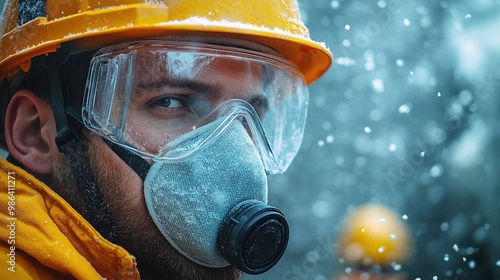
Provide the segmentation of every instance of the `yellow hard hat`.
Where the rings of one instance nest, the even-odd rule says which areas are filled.
[[[401,216],[397,215],[393,210],[382,204],[366,204],[360,206],[348,215],[343,225],[339,240],[339,253],[346,263],[359,265],[369,267],[376,265],[384,267],[389,267],[395,264],[404,264],[409,261],[412,251],[412,241],[409,229],[403,220]]]
[[[2,17],[1,27],[0,79],[11,77],[21,70],[27,71],[30,67],[31,58],[56,51],[62,43],[73,41],[80,49],[96,47],[118,41],[141,37],[173,35],[203,35],[228,36],[253,41],[269,46],[280,53],[287,59],[295,63],[309,84],[321,76],[328,68],[332,61],[332,54],[323,44],[311,40],[307,29],[301,20],[296,0],[255,0],[251,1],[233,0],[95,0],[78,1],[60,0],[35,0],[31,1],[7,0]],[[24,7],[25,3],[34,3],[33,7]]]

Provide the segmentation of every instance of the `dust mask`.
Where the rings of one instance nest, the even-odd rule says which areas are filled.
[[[288,226],[281,212],[275,208],[267,206],[267,180],[265,170],[258,153],[241,121],[235,121],[211,143],[186,159],[175,162],[158,161],[153,164],[144,182],[145,199],[151,217],[161,232],[174,248],[191,260],[201,265],[209,267],[223,267],[231,264],[250,274],[262,273],[272,267],[282,255],[288,239]],[[178,137],[182,146],[189,147],[193,140],[212,132],[214,124],[209,124]]]

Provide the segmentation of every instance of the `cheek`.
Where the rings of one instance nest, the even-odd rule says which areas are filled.
[[[109,204],[110,213],[115,219],[123,216],[136,215],[143,218],[149,216],[144,199],[143,188],[143,182],[136,172],[124,162],[101,141],[93,147],[94,152],[91,157],[94,168],[97,183],[103,194],[105,202]]]

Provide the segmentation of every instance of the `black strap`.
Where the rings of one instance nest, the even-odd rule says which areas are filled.
[[[65,154],[80,193],[84,201],[84,207],[82,215],[106,238],[112,239],[115,231],[113,223],[108,211],[108,206],[104,201],[101,192],[96,183],[90,166],[88,145],[80,136],[75,128],[75,124],[68,122],[65,111],[63,90],[62,89],[59,72],[59,60],[56,52],[47,57],[47,63],[49,74],[49,79],[51,90],[51,98],[58,134],[56,138],[56,143],[60,152]]]
[[[19,0],[18,11],[18,25],[22,25],[38,17],[46,17],[46,0]]]
[[[114,152],[117,155],[138,174],[142,179],[144,181],[148,173],[151,166],[145,159],[125,148],[106,139],[102,137],[104,141]],[[65,112],[68,119],[75,123],[83,124],[82,116],[80,111],[75,110],[74,108],[70,106],[66,108]]]
[[[11,97],[10,86],[6,79],[0,86],[0,91],[1,95],[0,100],[1,98],[0,113],[0,121],[1,123],[0,128],[4,128],[6,117],[7,106]]]
[[[104,140],[107,145],[126,163],[141,177],[143,181],[144,181],[148,173],[151,166],[146,160],[134,153],[124,148],[105,139]]]

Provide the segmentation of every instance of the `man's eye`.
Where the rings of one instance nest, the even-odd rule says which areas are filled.
[[[183,106],[183,103],[181,99],[171,97],[165,97],[155,100],[152,104],[153,106],[157,106],[165,108],[179,108]]]
[[[259,97],[252,98],[249,102],[254,108],[257,112],[259,116],[259,117],[263,118],[269,107],[269,103],[268,99],[263,96],[259,96]]]

